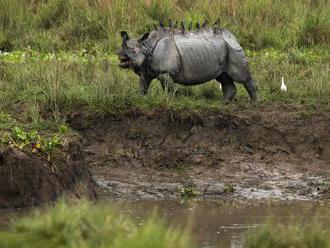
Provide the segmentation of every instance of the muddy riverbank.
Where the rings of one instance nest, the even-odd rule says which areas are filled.
[[[159,109],[149,113],[135,112],[119,117],[97,117],[80,113],[71,115],[70,126],[80,133],[82,153],[99,187],[99,192],[111,193],[115,199],[170,199],[184,196],[192,196],[200,198],[285,199],[297,199],[301,200],[329,198],[330,160],[330,112],[317,113],[285,106],[275,106],[245,110],[240,110],[206,113],[175,113]]]
[[[68,122],[74,133],[72,140],[60,149],[51,163],[40,157],[9,148],[1,151],[0,164],[1,190],[0,207],[25,207],[55,200],[65,192],[78,197],[85,195],[94,198],[95,192],[100,195],[106,194],[114,199],[138,200],[147,199],[170,199],[191,197],[202,199],[272,199],[295,200],[326,199],[330,198],[330,112],[307,111],[285,106],[272,106],[270,107],[253,107],[244,110],[237,107],[229,111],[185,113],[158,109],[148,112],[135,111],[119,116],[100,116],[86,112],[71,113],[68,117]]]

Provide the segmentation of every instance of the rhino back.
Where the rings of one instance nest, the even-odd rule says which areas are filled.
[[[181,67],[180,72],[175,79],[177,81],[181,83],[192,84],[196,84],[206,82],[211,80],[215,78],[224,70],[225,64],[224,64],[226,56],[226,45],[224,41],[221,36],[217,36],[210,34],[200,33],[202,34],[175,35],[174,38],[176,46],[180,56],[180,63]]]

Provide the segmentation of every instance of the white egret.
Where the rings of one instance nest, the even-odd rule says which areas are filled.
[[[286,86],[284,81],[284,77],[282,77],[281,80],[281,91],[286,92],[287,90],[287,86]]]

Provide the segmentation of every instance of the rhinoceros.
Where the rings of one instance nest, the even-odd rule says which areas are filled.
[[[181,23],[181,28],[167,28],[161,25],[150,32],[146,33],[139,38],[131,39],[126,31],[121,31],[122,41],[122,46],[118,53],[121,67],[131,69],[140,76],[140,90],[142,94],[147,94],[152,79],[159,79],[163,88],[172,88],[173,82],[184,85],[196,85],[204,83],[214,79],[221,83],[224,101],[229,102],[235,98],[236,92],[235,81],[243,84],[252,101],[257,101],[257,87],[250,73],[246,56],[242,48],[233,34],[229,30],[218,27],[209,28],[205,25],[201,28],[197,22],[196,29],[192,31],[191,24],[186,32],[184,23]]]

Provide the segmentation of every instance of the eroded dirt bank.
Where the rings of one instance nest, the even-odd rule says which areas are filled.
[[[66,155],[62,153],[57,155],[51,162],[39,156],[33,155],[16,149],[9,148],[0,150],[0,208],[18,208],[36,206],[44,203],[48,203],[56,200],[64,194],[76,197],[84,197],[95,198],[94,185],[91,173],[81,161],[75,161],[68,159]]]
[[[70,119],[70,126],[79,132],[81,138],[82,156],[92,172],[100,190],[110,193],[113,197],[131,199],[160,199],[177,197],[181,194],[196,194],[200,197],[222,198],[223,197],[248,198],[304,199],[329,197],[328,181],[330,177],[330,112],[308,112],[282,106],[275,106],[243,110],[227,111],[208,113],[173,113],[159,109],[148,113],[132,112],[124,116],[97,117],[80,113],[73,114]]]
[[[125,115],[102,117],[82,111],[71,115],[68,119],[71,127],[76,134],[71,141],[60,149],[51,162],[40,156],[9,148],[0,150],[0,208],[33,206],[52,201],[64,194],[80,197],[86,196],[94,199],[97,190],[99,195],[105,194],[117,199],[139,200],[144,199],[171,199],[180,197],[252,199],[330,199],[330,112],[309,112],[281,106],[251,107],[242,111],[238,106],[235,110],[203,113],[170,112],[160,109],[149,112],[133,111]]]

